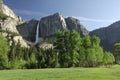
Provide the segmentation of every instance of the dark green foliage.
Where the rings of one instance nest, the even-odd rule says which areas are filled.
[[[3,37],[0,33],[0,69],[6,69],[8,65],[7,66],[8,62],[8,57],[7,57],[9,49],[10,49],[6,39],[7,38]]]
[[[61,67],[71,67],[76,65],[79,61],[78,60],[79,55],[78,51],[81,43],[80,39],[81,41],[80,35],[75,31],[74,30],[72,31],[67,30],[63,32],[59,30],[56,34],[56,40],[54,46],[55,44],[55,49],[58,51],[59,55],[59,60]]]
[[[16,44],[13,42],[13,45],[12,43],[11,49],[8,55],[9,61],[9,68],[10,68],[18,69],[19,67],[19,69],[24,67],[25,62],[24,59],[24,48],[22,48],[19,42]]]
[[[9,58],[8,56],[9,60],[9,68],[12,69],[18,69],[25,68],[30,69],[45,68],[50,68],[59,67],[58,61],[58,57],[56,53],[53,49],[46,49],[48,50],[39,49],[38,51],[36,47],[24,48],[19,45],[19,43],[15,45],[13,46],[15,47],[11,46],[14,47],[10,49],[12,49],[10,53],[9,54]]]
[[[86,56],[87,56],[85,52],[86,52],[85,48],[82,46],[80,47],[79,48],[79,52],[78,50],[79,56],[78,60],[79,60],[77,67],[78,66],[85,66],[86,64]]]
[[[52,68],[59,67],[58,58],[58,56],[56,52],[52,49],[42,50],[44,49],[39,49],[39,52],[37,56],[38,63],[38,67],[41,68],[50,68],[51,67]]]
[[[56,39],[54,45],[56,50],[58,51],[59,55],[59,62],[61,66],[62,67],[66,67],[81,66],[91,67],[98,66],[103,64],[103,57],[106,56],[106,54],[105,56],[103,50],[100,46],[100,39],[98,37],[94,36],[87,36],[83,38],[81,38],[79,34],[75,31],[74,30],[72,31],[67,30],[65,31],[61,31],[59,30],[56,34]],[[111,63],[115,62],[112,59],[112,58],[109,59],[111,59]],[[114,56],[113,57],[114,59]]]
[[[98,37],[94,36],[87,36],[83,38],[81,38],[79,34],[74,30],[70,31],[69,30],[63,31],[58,30],[56,34],[56,37],[50,41],[50,42],[54,44],[54,48],[48,49],[43,49],[31,46],[29,47],[31,48],[23,48],[19,42],[17,43],[14,42],[14,39],[12,42],[10,47],[9,48],[7,41],[9,42],[10,41],[9,38],[12,39],[17,35],[8,31],[0,31],[6,33],[7,33],[6,39],[7,38],[8,40],[6,40],[1,34],[0,37],[0,69],[7,69],[5,68],[14,69],[22,69],[26,68],[28,69],[47,68],[66,67],[80,67],[78,66],[85,67],[95,67],[104,64],[104,65],[108,65],[112,64],[115,60],[113,55],[109,52],[106,52],[104,53],[102,48],[100,46],[100,40]],[[115,45],[115,52],[114,54],[116,57],[119,56],[119,45]],[[119,58],[115,59],[118,60],[118,59]],[[49,41],[48,39],[47,41]],[[55,41],[52,41],[53,40]],[[9,49],[10,48],[10,51]]]
[[[114,50],[115,62],[119,64],[120,64],[120,43],[116,43],[114,46]]]
[[[38,63],[36,55],[37,53],[37,51],[35,47],[31,47],[29,50],[29,53],[24,53],[24,56],[27,56],[23,58],[25,59],[23,60],[27,60],[26,61],[25,67],[29,69],[31,69],[38,68],[37,63]]]
[[[87,37],[83,38],[82,46],[87,49],[87,48],[91,47],[91,43],[90,36],[85,36]]]

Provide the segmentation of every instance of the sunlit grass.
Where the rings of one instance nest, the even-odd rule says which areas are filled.
[[[1,70],[0,73],[0,80],[120,80],[120,66],[116,65],[117,66],[114,66],[110,68],[101,67],[99,68],[62,68],[46,69],[41,69],[25,70]]]

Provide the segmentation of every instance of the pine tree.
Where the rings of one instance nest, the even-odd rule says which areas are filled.
[[[115,62],[119,64],[120,64],[120,43],[116,43],[114,46],[114,50]]]
[[[0,34],[0,69],[6,69],[8,66],[8,54],[10,47],[9,49],[9,45],[5,37]]]

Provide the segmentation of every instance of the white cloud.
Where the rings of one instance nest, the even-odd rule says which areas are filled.
[[[71,16],[78,19],[81,21],[85,21],[92,22],[113,22],[117,20],[113,20],[101,19],[95,19],[83,17],[81,17]]]
[[[39,17],[47,16],[47,14],[35,11],[26,10],[18,9],[14,9],[15,12],[19,14],[22,14],[32,16],[41,16]],[[99,23],[106,22],[111,22],[109,23],[114,22],[118,20],[114,20],[100,19],[96,19],[84,17],[72,16],[73,17],[79,19],[80,21],[93,22],[101,22]]]
[[[27,10],[15,9],[14,10],[15,12],[19,14],[21,14],[33,16],[45,16],[46,14],[40,12]]]

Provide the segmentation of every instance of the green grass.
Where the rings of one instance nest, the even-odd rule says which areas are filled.
[[[116,65],[116,66],[111,67],[113,68],[106,68],[102,67],[98,68],[63,68],[47,69],[43,69],[27,70],[1,70],[0,73],[0,80],[120,80],[120,66]]]

